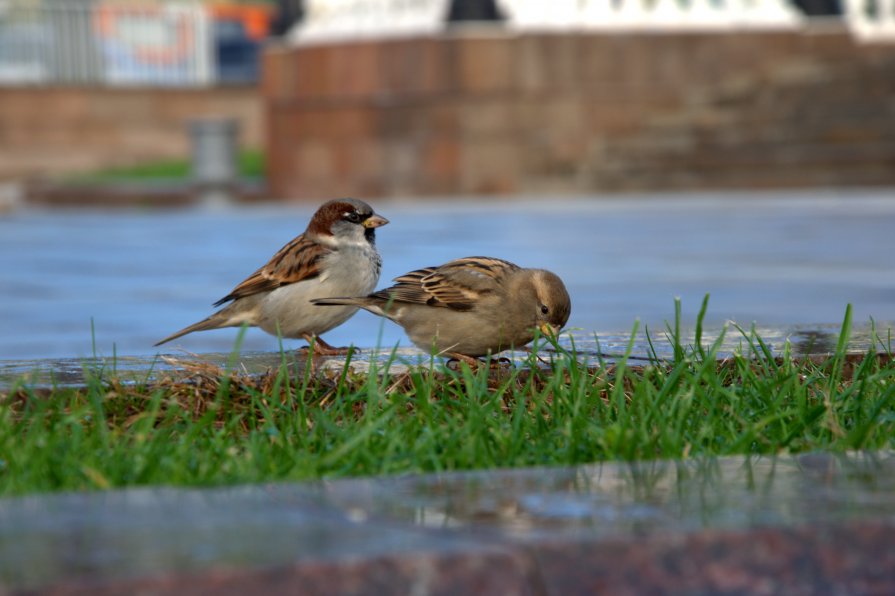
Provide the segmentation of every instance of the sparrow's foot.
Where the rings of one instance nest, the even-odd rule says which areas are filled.
[[[479,359],[456,353],[445,353],[449,358],[445,364],[446,367],[452,370],[459,370],[459,362],[465,362],[475,371],[482,363]]]
[[[336,347],[332,346],[326,342],[319,336],[307,335],[302,337],[310,344],[308,345],[313,345],[315,355],[328,356],[348,355],[357,349],[351,347]]]
[[[513,368],[513,362],[510,358],[504,357],[500,357],[490,361],[490,367],[492,370],[506,368]]]
[[[453,353],[448,353],[449,359],[445,365],[456,371],[459,367],[459,362],[466,362],[471,368],[475,370],[481,367],[485,364],[482,360],[461,354]],[[503,357],[489,360],[488,368],[491,370],[499,370],[505,368],[511,368],[513,364],[509,358]]]

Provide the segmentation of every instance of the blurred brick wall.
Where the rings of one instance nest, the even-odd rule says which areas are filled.
[[[259,91],[254,87],[214,88],[197,90],[28,87],[13,88],[0,86],[0,179],[88,170],[112,166],[128,165],[159,159],[181,159],[189,156],[189,141],[186,124],[191,118],[215,115],[229,116],[238,120],[241,128],[240,139],[243,147],[261,149],[264,143],[263,111]]]
[[[846,33],[741,32],[724,34],[625,33],[492,35],[479,32],[434,38],[370,41],[299,48],[271,47],[265,54],[263,94],[267,121],[268,175],[274,197],[291,198],[526,192],[582,192],[626,186],[617,166],[604,178],[600,164],[616,144],[647,135],[641,142],[649,146],[652,122],[708,105],[726,89],[777,84],[773,73],[805,67],[842,68],[880,52],[855,45]],[[748,123],[748,127],[774,127],[773,119]],[[633,185],[663,188],[661,175],[648,184]],[[655,171],[664,168],[659,158]]]

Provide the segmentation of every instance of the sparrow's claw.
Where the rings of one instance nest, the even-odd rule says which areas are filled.
[[[320,336],[306,335],[302,337],[310,344],[308,345],[313,345],[314,355],[329,356],[348,355],[357,350],[353,347],[335,347],[327,343]]]
[[[474,370],[480,368],[485,364],[482,360],[461,354],[455,353],[449,353],[450,358],[445,365],[453,370],[457,370],[460,361],[465,362]],[[507,367],[512,367],[512,362],[509,358],[503,357],[489,360],[488,366],[490,370],[498,370]]]

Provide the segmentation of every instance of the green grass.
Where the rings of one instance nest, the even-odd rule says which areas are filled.
[[[165,180],[175,180],[188,178],[190,174],[190,163],[186,160],[158,160],[128,167],[109,168],[93,172],[78,174],[72,177],[71,181],[79,183],[94,183],[132,181]],[[264,177],[265,161],[264,154],[257,150],[242,150],[237,156],[237,168],[240,176],[252,178]]]
[[[398,375],[356,376],[345,371],[330,377],[293,372],[292,354],[283,354],[280,368],[258,378],[195,363],[181,376],[153,383],[127,384],[95,375],[83,389],[56,389],[45,395],[23,386],[0,395],[0,495],[12,495],[46,491],[96,489],[147,484],[204,485],[519,466],[575,464],[613,459],[679,458],[698,455],[765,454],[819,450],[885,449],[895,447],[895,370],[890,347],[880,353],[846,354],[851,322],[848,310],[836,354],[820,359],[797,359],[787,352],[774,356],[758,335],[741,330],[743,352],[720,361],[718,351],[722,338],[707,346],[686,346],[675,323],[666,333],[675,346],[674,361],[639,365],[623,357],[614,364],[583,363],[561,348],[547,367],[532,357],[529,364],[496,374],[485,369],[451,371],[439,366]]]

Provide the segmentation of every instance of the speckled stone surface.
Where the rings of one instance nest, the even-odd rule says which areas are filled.
[[[180,593],[427,594],[640,594],[644,593],[895,594],[895,454],[887,452],[840,455],[812,454],[794,457],[709,459],[392,477],[197,490],[154,488],[99,493],[50,495],[0,500],[0,592],[73,594]]]

